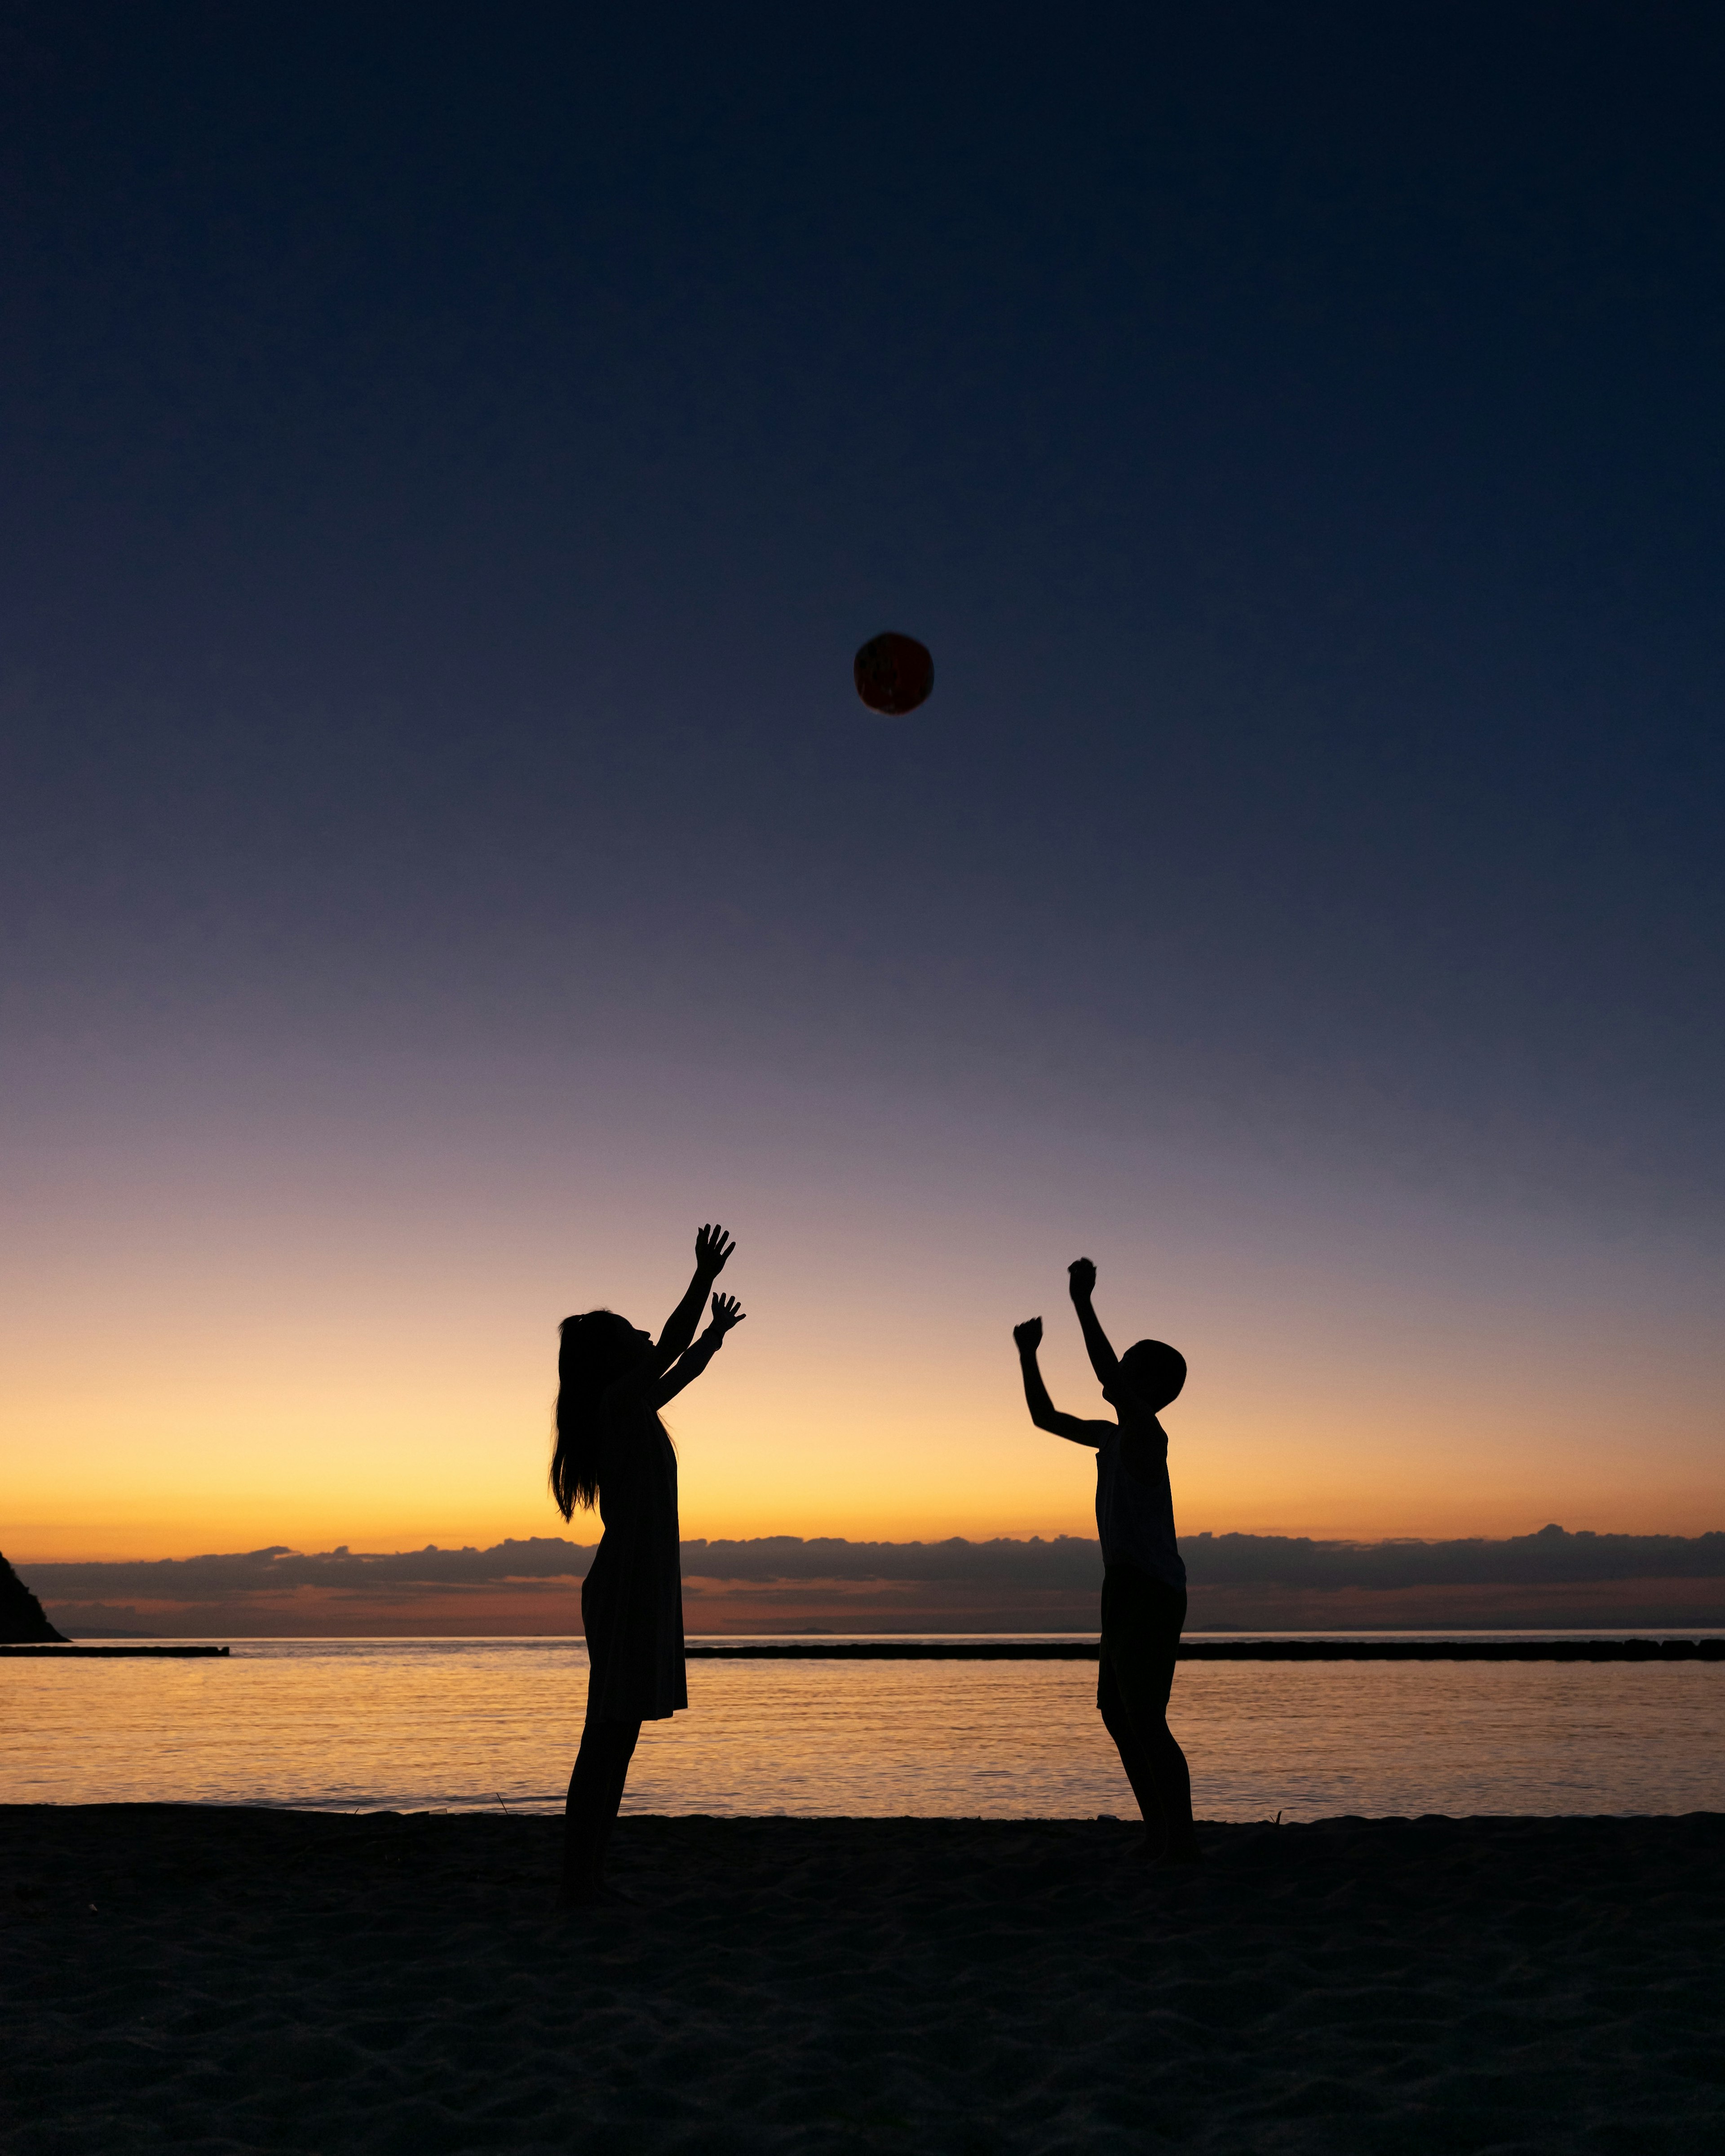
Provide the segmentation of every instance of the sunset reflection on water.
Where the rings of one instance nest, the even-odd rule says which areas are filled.
[[[333,1809],[557,1809],[583,1718],[586,1654],[578,1640],[240,1641],[226,1661],[11,1662],[2,1671],[8,1728],[0,1796],[6,1802],[190,1801]],[[1199,1816],[1222,1820],[1363,1815],[1676,1812],[1725,1809],[1725,1666],[1346,1663],[1183,1663],[1178,1674],[1169,1719],[1191,1758]],[[691,1712],[644,1729],[624,1811],[808,1815],[1131,1816],[1132,1802],[1094,1708],[1095,1666],[1084,1662],[694,1661],[689,1670]]]

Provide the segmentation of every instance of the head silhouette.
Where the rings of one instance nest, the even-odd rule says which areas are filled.
[[[569,1520],[577,1504],[590,1509],[597,1501],[603,1424],[600,1404],[608,1387],[632,1367],[651,1345],[651,1337],[614,1311],[600,1309],[567,1318],[559,1327],[558,1391],[554,1413],[555,1440],[549,1478],[553,1497],[563,1518]]]
[[[1117,1406],[1127,1404],[1155,1414],[1178,1397],[1188,1375],[1185,1358],[1166,1342],[1142,1339],[1121,1355],[1117,1378],[1105,1394]]]

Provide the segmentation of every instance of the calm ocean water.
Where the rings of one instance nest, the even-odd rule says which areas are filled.
[[[190,1801],[327,1809],[557,1809],[582,1721],[587,1664],[578,1640],[239,1641],[228,1660],[183,1662],[12,1661],[0,1666],[0,1802]],[[1219,1820],[1480,1813],[1667,1813],[1725,1809],[1725,1665],[1375,1664],[1183,1664],[1169,1718],[1191,1758],[1199,1815]],[[1095,1711],[1093,1664],[826,1662],[692,1662],[690,1712],[644,1731],[624,1810],[665,1813],[983,1816],[1132,1816],[1131,1796]]]

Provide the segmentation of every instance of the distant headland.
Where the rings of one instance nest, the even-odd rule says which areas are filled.
[[[3,1556],[0,1554],[0,1645],[27,1645],[64,1643],[67,1636],[49,1622],[37,1597],[25,1585]]]

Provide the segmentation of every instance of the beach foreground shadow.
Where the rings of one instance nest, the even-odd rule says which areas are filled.
[[[655,2149],[1182,2150],[1693,2152],[1725,2144],[1718,1941],[1725,1913],[1725,1818],[1372,1821],[1203,1828],[1208,1861],[1196,1875],[1134,1866],[1125,1824],[625,1818],[617,1829],[616,1876],[644,1906],[554,1918],[545,1905],[562,1827],[557,1819],[387,1815],[356,1817],[144,1805],[0,1811],[7,2155],[188,2146],[322,2151]]]

